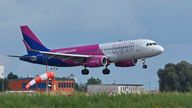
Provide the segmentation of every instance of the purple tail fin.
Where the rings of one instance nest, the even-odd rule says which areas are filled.
[[[47,51],[49,51],[49,49],[47,49],[37,37],[29,28],[28,26],[21,26],[21,29],[23,37],[23,41],[28,52],[29,53],[31,53],[31,50]]]

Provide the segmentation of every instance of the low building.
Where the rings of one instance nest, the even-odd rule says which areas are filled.
[[[43,81],[40,83],[36,84],[32,86],[28,89],[27,90],[25,86],[34,78],[23,78],[21,79],[12,79],[8,80],[8,89],[11,91],[22,91],[31,90],[37,92],[53,91],[58,92],[63,92],[68,93],[70,94],[74,92],[75,81],[73,79],[59,78],[55,78],[57,79]]]
[[[143,84],[91,84],[87,86],[87,92],[91,94],[96,93],[104,93],[115,94],[119,94],[123,93],[125,94],[132,93],[136,93],[140,94],[140,93],[144,92],[144,88]]]

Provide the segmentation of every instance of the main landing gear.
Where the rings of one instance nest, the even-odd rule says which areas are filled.
[[[89,70],[85,67],[86,68],[82,69],[81,73],[83,74],[81,75],[88,75],[89,74]],[[107,67],[106,65],[105,69],[102,70],[104,71],[102,71],[104,75],[106,75],[110,74],[110,71]]]
[[[104,75],[106,75],[110,74],[110,70],[107,68],[108,64],[107,66],[106,64],[105,69],[102,70],[104,71],[102,71]]]
[[[110,70],[106,67],[107,68],[103,69],[103,74],[106,75],[110,74]]]
[[[142,59],[143,65],[142,67],[144,68],[142,69],[146,69],[147,67],[148,66],[144,63],[146,63],[145,59]]]
[[[87,68],[86,70],[86,66],[83,70],[82,68],[81,74],[82,72],[82,75],[88,75],[89,74],[89,70]]]

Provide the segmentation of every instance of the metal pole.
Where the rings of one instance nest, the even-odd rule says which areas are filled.
[[[2,92],[4,92],[4,79],[3,77],[2,86]]]
[[[46,65],[46,73],[48,70],[48,66],[47,59],[49,58],[45,57]],[[48,80],[46,79],[45,83],[46,81],[46,94],[48,91]]]
[[[48,92],[48,79],[46,79],[46,92]],[[46,73],[48,71],[47,66],[47,62],[46,65]]]

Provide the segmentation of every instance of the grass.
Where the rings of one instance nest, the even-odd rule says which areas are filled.
[[[125,94],[120,95],[110,96],[106,94],[102,94],[92,95],[89,96],[83,93],[77,93],[72,96],[66,96],[58,94],[57,95],[41,94],[25,95],[27,94],[1,94],[0,97],[0,108],[190,108],[192,105],[192,93],[170,93],[150,94],[133,94],[123,95]]]

